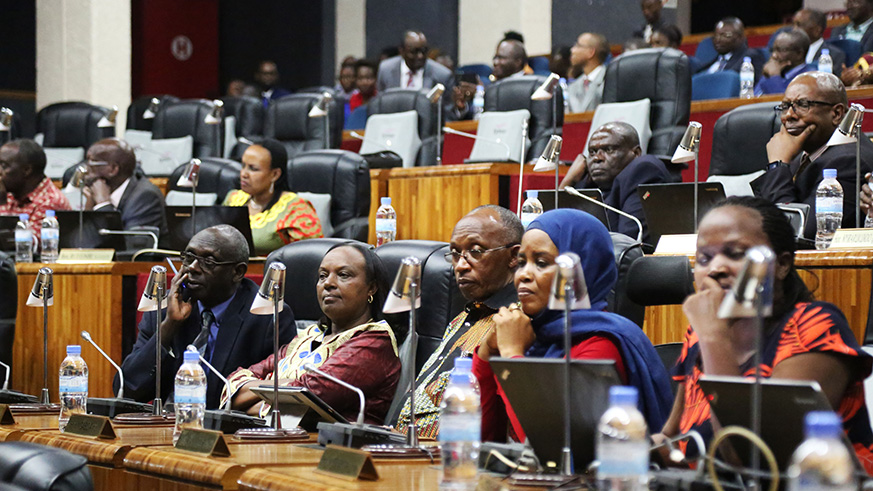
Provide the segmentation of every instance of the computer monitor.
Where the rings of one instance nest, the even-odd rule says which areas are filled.
[[[112,230],[124,230],[120,212],[116,211],[110,211],[90,210],[82,212],[82,231],[80,239],[79,228],[80,211],[56,211],[60,232],[59,245],[60,249],[69,248],[108,248],[118,251],[127,249],[124,237],[117,235],[100,235],[99,231],[103,229]]]
[[[183,206],[167,206],[166,212],[169,234],[167,238],[168,248],[172,250],[183,251],[192,237],[198,232],[209,227],[221,224],[228,224],[239,230],[245,238],[252,255],[254,248],[248,210],[248,207],[213,206],[197,207],[195,219],[196,223],[196,230],[192,228],[192,212],[191,207]]]
[[[574,195],[564,190],[558,190],[558,208],[568,208],[577,209],[588,213],[599,219],[608,230],[609,228],[609,221],[605,208],[583,198]],[[555,190],[538,190],[538,200],[542,203],[544,212],[555,209]],[[600,203],[603,203],[603,194],[599,189],[593,188],[591,189],[583,189],[575,190],[582,194],[593,199]]]
[[[637,191],[640,198],[648,229],[651,244],[656,245],[662,235],[675,234],[695,234],[694,205],[694,183],[667,183],[665,184],[641,184]],[[723,185],[717,182],[707,183],[701,182],[698,187],[698,221],[716,204],[725,198]]]

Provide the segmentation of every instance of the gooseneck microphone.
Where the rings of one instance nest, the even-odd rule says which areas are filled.
[[[311,363],[308,362],[303,364],[304,370],[316,373],[344,387],[357,393],[360,404],[356,424],[360,426],[364,426],[365,403],[366,405],[365,398],[363,391],[359,388],[341,380],[320,370]]]
[[[643,229],[642,224],[638,218],[621,210],[596,200],[577,191],[575,188],[569,186],[564,188],[568,193],[584,199],[601,207],[614,212],[624,217],[632,220],[637,225],[638,229],[637,242],[642,243],[642,239]]]
[[[116,370],[119,376],[120,385],[117,398],[123,399],[124,387],[124,376],[120,366],[115,363],[93,340],[89,332],[83,329],[80,334],[81,338],[91,344]]]

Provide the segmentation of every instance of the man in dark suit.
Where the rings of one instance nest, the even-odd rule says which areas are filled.
[[[716,24],[713,37],[713,45],[718,55],[716,59],[700,68],[697,73],[714,73],[727,70],[739,72],[743,63],[744,57],[750,57],[755,70],[755,81],[760,80],[762,69],[765,62],[764,57],[759,50],[747,48],[743,22],[735,17],[726,17]]]
[[[661,15],[664,3],[664,0],[641,0],[641,10],[646,22],[641,28],[633,33],[633,37],[645,39],[646,43],[651,43],[651,37],[658,28],[664,25]]]
[[[846,55],[842,50],[823,39],[823,34],[827,27],[827,17],[822,11],[811,9],[801,9],[793,16],[793,24],[795,28],[802,30],[809,36],[810,44],[806,57],[806,64],[817,63],[822,53],[822,49],[827,49],[832,60],[833,64],[833,73],[839,77],[846,60]]]
[[[261,90],[261,97],[265,108],[269,105],[270,101],[275,100],[292,93],[284,88],[277,86],[280,78],[277,65],[273,60],[263,60],[258,65],[258,70],[255,74],[254,77]]]
[[[390,88],[404,88],[428,91],[439,82],[446,87],[442,99],[444,106],[444,114],[449,116],[452,102],[452,95],[455,84],[454,75],[450,70],[427,57],[429,49],[425,35],[419,31],[406,31],[399,49],[400,55],[383,60],[379,66],[377,82],[377,91],[381,93]]]
[[[604,203],[637,217],[643,226],[642,236],[643,242],[649,241],[648,230],[637,188],[640,184],[667,183],[674,181],[662,161],[654,156],[642,155],[638,133],[631,125],[623,122],[609,122],[600,127],[590,136],[587,159],[580,155],[562,181],[560,188],[575,185],[577,189],[598,188],[603,193]],[[634,221],[607,210],[611,231],[620,232],[635,239],[640,229]]]
[[[183,352],[192,343],[212,365],[226,377],[239,367],[249,367],[273,354],[273,323],[271,315],[253,315],[249,310],[258,291],[258,285],[244,277],[247,269],[249,253],[245,238],[238,230],[228,225],[219,225],[202,230],[192,238],[182,256],[182,269],[172,280],[160,329],[162,346],[161,397],[166,401],[173,391],[174,377],[183,361]],[[132,351],[122,362],[126,394],[137,401],[146,402],[154,399],[156,368],[155,312],[147,312],[138,326],[139,333]],[[295,335],[293,314],[286,303],[279,316],[280,344],[287,344]],[[217,408],[224,384],[208,370],[206,408]],[[118,388],[119,381],[116,376],[114,390]]]
[[[88,173],[86,179],[87,184],[83,191],[86,199],[85,210],[120,211],[125,231],[140,226],[157,227],[162,235],[167,234],[167,225],[164,204],[164,197],[160,190],[146,178],[135,174],[136,164],[136,157],[131,146],[123,140],[115,138],[99,140],[90,147],[87,153]]]
[[[770,140],[767,145],[769,164],[764,174],[751,183],[755,194],[776,203],[796,202],[809,204],[811,209],[804,233],[805,237],[812,239],[816,233],[815,210],[815,196],[818,186],[823,179],[823,169],[836,169],[838,180],[844,191],[842,228],[855,227],[855,211],[858,201],[855,191],[856,179],[856,148],[854,143],[828,146],[828,142],[845,115],[848,105],[845,87],[835,75],[818,72],[810,72],[796,76],[787,88],[780,107],[782,127]],[[873,170],[873,144],[866,138],[861,138],[861,175]]]
[[[861,53],[873,51],[873,21],[873,0],[846,0],[846,13],[850,20],[849,24],[833,28],[831,32],[831,39],[848,39],[861,42]]]

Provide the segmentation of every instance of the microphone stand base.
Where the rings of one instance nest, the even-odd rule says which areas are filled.
[[[290,428],[274,429],[270,427],[259,427],[257,428],[247,428],[239,429],[234,432],[234,439],[241,441],[259,441],[282,442],[303,442],[309,440],[309,433],[299,427]]]
[[[406,436],[386,429],[382,427],[371,425],[361,425],[346,423],[333,423],[321,422],[317,424],[318,434],[318,445],[325,446],[331,444],[353,448],[359,448],[365,445],[394,444],[401,446],[406,446]]]
[[[282,429],[276,430],[267,426],[265,420],[257,417],[248,415],[244,412],[229,410],[205,410],[204,427],[206,429],[220,431],[226,434],[231,434],[246,429],[268,429],[274,431],[282,432]]]
[[[113,424],[148,425],[172,425],[175,421],[175,415],[156,415],[152,413],[126,413],[124,414],[119,414],[113,418]]]
[[[88,413],[113,418],[118,415],[130,413],[153,413],[153,407],[151,404],[141,403],[130,399],[116,398],[88,398],[87,405]]]
[[[9,404],[9,408],[14,414],[18,413],[37,414],[45,414],[60,413],[60,404],[25,403]]]
[[[0,390],[0,403],[7,404],[23,403],[32,404],[38,403],[39,399],[35,396],[10,390]]]
[[[408,459],[426,458],[433,462],[441,457],[440,447],[436,445],[430,446],[415,446],[388,444],[370,444],[362,446],[361,450],[371,453],[374,458],[387,459]]]
[[[47,388],[43,388],[41,392],[40,401],[41,404],[45,404],[46,405],[51,404],[50,402],[50,398],[49,391]]]

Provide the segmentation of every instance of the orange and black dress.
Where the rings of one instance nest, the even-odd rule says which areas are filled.
[[[854,377],[849,383],[837,412],[841,417],[845,431],[867,473],[873,473],[873,433],[871,429],[864,394],[863,380],[870,374],[873,361],[859,346],[842,312],[834,305],[824,302],[803,302],[796,304],[793,310],[789,311],[776,326],[782,326],[765,333],[761,362],[761,372],[764,377],[770,377],[775,367],[784,360],[796,355],[813,352],[831,353],[858,358],[863,369],[855,371]],[[698,431],[706,442],[713,437],[710,405],[698,383],[701,374],[700,348],[696,334],[689,325],[681,353],[673,372],[673,380],[685,384],[684,408],[680,422],[680,432],[684,433],[692,429]],[[751,358],[740,367],[744,376],[754,377],[754,362]]]

